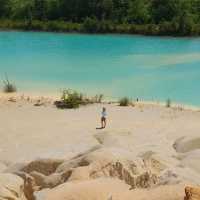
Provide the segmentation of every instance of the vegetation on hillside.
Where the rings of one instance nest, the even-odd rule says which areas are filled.
[[[128,97],[124,97],[120,99],[119,102],[119,106],[127,106],[131,105],[131,101]]]
[[[62,31],[67,32],[71,31],[97,33],[105,33],[109,32],[114,33],[134,33],[153,35],[179,35],[183,36],[188,35],[200,35],[200,0],[0,0],[0,28],[31,30],[56,31]]]
[[[55,104],[57,108],[64,109],[71,109],[78,108],[82,105],[86,105],[96,103],[102,103],[103,97],[103,95],[102,94],[94,96],[95,97],[88,97],[79,92],[75,91],[76,90],[66,89],[68,90],[63,90],[62,93],[61,100],[59,101],[55,101],[54,104]]]
[[[171,99],[167,99],[166,102],[166,107],[169,108],[171,107]]]
[[[4,85],[3,90],[5,93],[12,93],[17,91],[17,89],[15,85],[16,84],[11,83],[6,74],[5,79],[6,80],[3,80]]]

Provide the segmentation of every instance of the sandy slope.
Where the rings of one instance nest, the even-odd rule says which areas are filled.
[[[33,106],[35,100],[20,99],[15,102],[10,102],[5,98],[0,98],[0,152],[1,168],[5,170],[5,164],[12,163],[29,162],[38,158],[45,158],[69,160],[81,153],[85,155],[90,152],[95,152],[95,155],[89,155],[89,160],[93,162],[106,159],[102,155],[112,154],[112,162],[114,157],[118,160],[126,160],[135,162],[138,158],[143,161],[153,156],[149,165],[153,173],[155,172],[159,177],[159,184],[162,185],[178,184],[183,183],[200,184],[200,119],[200,112],[189,110],[183,110],[175,108],[167,108],[156,105],[147,105],[139,104],[134,107],[121,107],[111,104],[99,104],[91,105],[75,110],[58,110],[49,102],[43,106],[37,107]],[[75,180],[84,181],[92,177],[82,173],[90,173],[100,163],[81,169],[86,171],[75,170],[73,176],[70,177],[72,182]],[[107,107],[108,117],[108,125],[106,129],[102,130],[96,130],[96,127],[100,126],[99,121],[102,106]],[[68,192],[78,189],[71,184],[67,189]],[[181,190],[183,187],[176,186]],[[56,196],[57,189],[54,191]],[[116,181],[115,184],[121,184]],[[105,185],[110,183],[105,182]]]

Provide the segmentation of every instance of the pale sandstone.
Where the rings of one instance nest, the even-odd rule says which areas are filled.
[[[5,173],[1,173],[0,176],[0,199],[3,200],[27,200],[24,194],[25,187],[24,186],[24,180],[22,179],[18,176],[11,174]]]
[[[94,200],[99,198],[116,200],[120,199],[127,200],[131,199],[137,200],[156,199],[176,200],[183,199],[185,185],[190,184],[196,185],[200,184],[200,138],[199,134],[200,126],[200,112],[192,110],[188,110],[171,108],[168,109],[159,105],[145,104],[138,104],[134,107],[121,107],[111,104],[96,104],[88,106],[75,110],[59,110],[49,103],[36,108],[33,104],[39,100],[23,97],[15,98],[17,102],[11,102],[4,99],[0,99],[0,120],[2,125],[0,129],[1,140],[0,141],[0,159],[12,164],[1,167],[0,171],[14,173],[21,177],[25,181],[22,185],[25,189],[24,194],[30,200],[34,199],[33,194],[34,192],[43,197],[50,192],[55,197],[60,197],[59,200],[63,200],[71,196],[73,197],[73,192],[77,193],[74,199],[81,200],[88,197],[88,200]],[[100,113],[103,106],[107,107],[108,117],[108,127],[104,130],[99,130],[95,128],[99,126]],[[105,194],[105,196],[97,195],[99,192]],[[82,191],[79,196],[78,190]]]

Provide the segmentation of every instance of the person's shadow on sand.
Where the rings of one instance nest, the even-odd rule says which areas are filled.
[[[97,127],[96,130],[98,130],[105,129],[103,127]]]

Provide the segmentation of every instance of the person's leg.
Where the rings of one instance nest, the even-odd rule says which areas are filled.
[[[103,128],[104,124],[103,118],[101,118],[101,128]]]
[[[106,117],[104,120],[104,129],[106,126]]]
[[[107,127],[106,126],[106,118],[103,118],[103,128]]]

